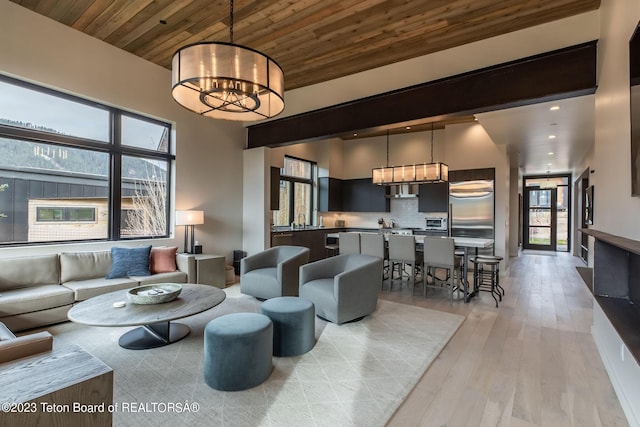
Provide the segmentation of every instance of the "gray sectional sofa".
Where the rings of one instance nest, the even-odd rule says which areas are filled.
[[[105,278],[111,268],[111,251],[89,251],[87,252],[65,252],[57,254],[0,259],[0,320],[13,332],[47,325],[67,320],[67,313],[74,303],[108,292],[156,283],[170,282],[181,283],[193,283],[195,279],[195,259],[194,255],[176,254],[176,271],[149,275],[109,279]]]

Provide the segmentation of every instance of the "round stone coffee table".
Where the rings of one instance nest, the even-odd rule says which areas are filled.
[[[190,316],[210,309],[221,303],[226,297],[225,292],[213,286],[194,284],[180,284],[183,288],[177,299],[165,303],[146,305],[140,305],[129,302],[127,298],[128,290],[121,290],[97,296],[77,304],[68,313],[68,317],[72,322],[94,326],[116,327],[129,326],[141,326],[122,335],[119,340],[119,345],[124,348],[137,350],[154,348],[164,346],[175,342],[187,336],[190,332],[189,327],[183,324],[170,322],[174,320]],[[127,302],[124,307],[117,308],[112,305],[118,302]]]

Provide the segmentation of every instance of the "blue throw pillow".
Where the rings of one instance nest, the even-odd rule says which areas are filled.
[[[150,257],[151,245],[143,247],[131,248],[111,247],[112,266],[111,270],[106,277],[107,279],[120,278],[131,276],[150,276]]]

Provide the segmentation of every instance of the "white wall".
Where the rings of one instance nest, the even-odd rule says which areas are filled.
[[[270,186],[262,184],[270,182],[271,153],[269,148],[261,147],[243,151],[243,187],[242,191],[243,205],[243,250],[251,255],[270,247],[271,215],[269,208],[270,202]]]
[[[230,256],[233,249],[240,248],[242,236],[242,199],[238,196],[242,191],[242,151],[244,147],[245,131],[240,124],[207,119],[183,109],[170,96],[171,78],[170,71],[7,1],[2,0],[0,7],[0,73],[15,77],[103,103],[174,123],[176,133],[175,199],[172,205],[178,209],[201,209],[205,211],[205,224],[196,228],[196,239],[203,244],[205,252]],[[60,247],[52,246],[30,247],[24,248],[0,248],[1,257],[60,251]],[[183,228],[178,226],[175,239],[153,240],[153,244],[175,244],[182,248]],[[65,250],[80,248],[87,250],[97,247],[103,248],[112,244],[101,244],[64,245]]]
[[[372,168],[386,166],[398,166],[408,164],[431,162],[431,131],[393,135],[389,136],[389,158],[388,163],[386,157],[387,149],[386,136],[381,136],[344,141],[342,150],[344,162],[343,179],[353,179],[371,177]],[[434,161],[444,161],[444,142],[445,134],[444,130],[435,130],[434,135]]]
[[[593,162],[594,173],[590,175],[590,184],[594,184],[594,229],[633,239],[640,240],[640,228],[637,223],[640,216],[640,197],[631,197],[629,65],[629,41],[640,19],[640,0],[603,0],[601,6],[601,35],[598,54],[598,89],[596,93],[595,116],[595,144]],[[628,420],[632,426],[640,426],[640,366],[633,360],[604,315],[594,302],[594,323],[592,332]],[[593,265],[592,251],[590,251],[590,265]]]
[[[640,239],[640,228],[637,221],[640,216],[640,197],[631,197],[630,121],[629,72],[629,40],[640,18],[640,2],[636,0],[604,0],[601,7],[602,25],[598,56],[598,89],[596,95],[596,116],[594,159],[592,168],[596,171],[589,177],[594,186],[594,201],[595,207],[593,228],[610,233],[634,239]]]

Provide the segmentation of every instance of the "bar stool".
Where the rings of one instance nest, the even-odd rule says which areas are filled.
[[[498,300],[502,301],[502,295],[496,287],[497,278],[499,277],[499,266],[500,260],[486,257],[475,256],[469,260],[474,264],[474,291],[479,292],[481,291],[490,292],[494,300],[495,300],[496,308],[498,307]],[[498,299],[496,297],[497,294]]]
[[[416,250],[416,246],[415,237],[411,235],[404,235],[390,234],[388,242],[390,273],[390,291],[394,280],[393,273],[394,273],[396,264],[400,264],[399,273],[399,279],[402,283],[403,274],[405,265],[411,265],[411,272],[409,276],[409,283],[413,283],[415,286],[415,279],[417,268],[421,263],[421,259],[420,255]]]
[[[497,289],[498,292],[503,296],[505,295],[505,291],[502,287],[499,282],[499,263],[495,265],[496,273],[495,271],[496,279],[495,277],[496,282],[495,285]],[[492,255],[485,255],[481,254],[476,256],[479,258],[485,259],[489,259],[501,261],[504,259],[502,256]]]

